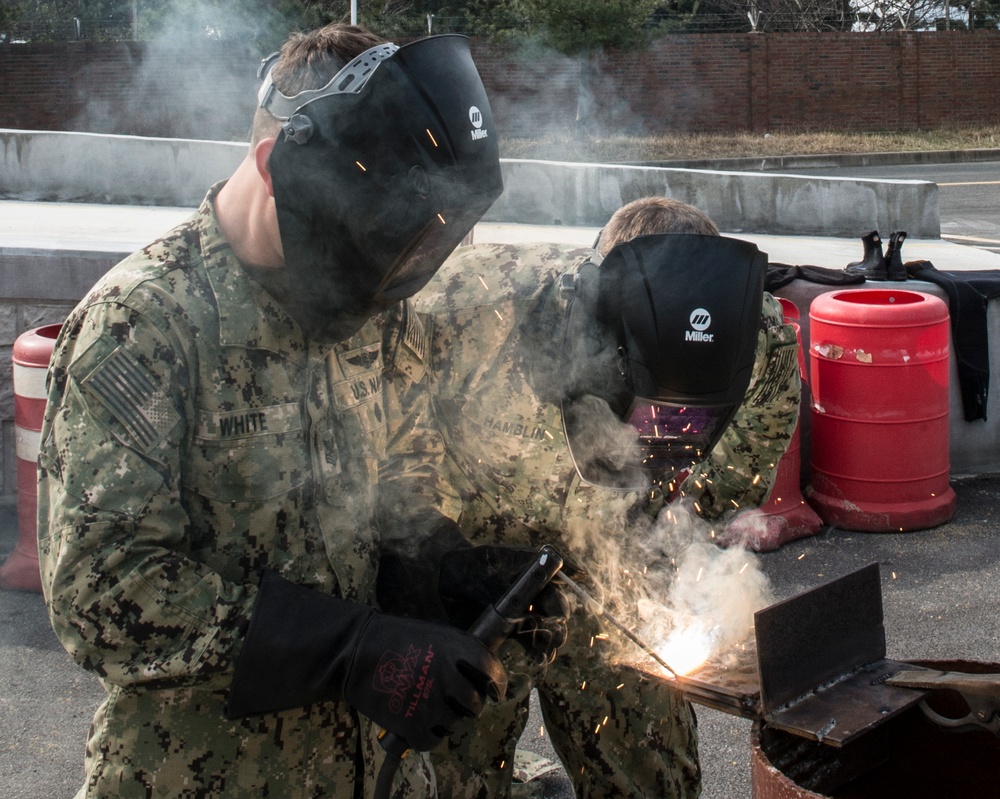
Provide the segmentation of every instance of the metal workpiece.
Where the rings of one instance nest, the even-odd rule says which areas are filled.
[[[755,614],[755,639],[708,662],[691,673],[676,678],[681,689],[692,702],[735,715],[765,722],[771,727],[838,748],[867,733],[922,701],[928,691],[890,684],[892,675],[920,667],[885,658],[886,650],[879,566],[873,564],[763,609]]]

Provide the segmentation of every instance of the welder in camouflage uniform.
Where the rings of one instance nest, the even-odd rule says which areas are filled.
[[[649,531],[648,520],[666,501],[659,486],[641,494],[610,490],[581,482],[568,445],[560,402],[565,391],[559,374],[572,370],[565,339],[566,307],[559,291],[561,275],[589,256],[588,250],[552,245],[481,244],[458,249],[415,301],[431,317],[437,414],[445,432],[454,480],[463,502],[459,524],[474,544],[533,547],[550,542],[583,567],[606,560],[609,550],[624,550],[631,543],[623,530]],[[581,605],[571,616],[568,641],[548,668],[535,666],[512,644],[502,650],[510,681],[507,700],[490,708],[475,726],[465,725],[431,756],[445,795],[489,799],[510,796],[515,746],[527,720],[530,688],[536,687],[547,731],[579,797],[695,797],[701,792],[695,717],[689,702],[663,682],[611,664],[599,634],[608,629]],[[775,464],[788,445],[797,418],[800,392],[795,331],[783,322],[780,305],[765,292],[752,378],[743,403],[709,458],[697,466],[680,488],[701,515],[713,520],[732,508],[763,503],[773,481]],[[627,205],[613,217],[599,239],[600,254],[643,233],[718,233],[714,223],[695,208],[664,198],[649,198]],[[464,568],[446,558],[445,573]],[[555,349],[554,358],[538,357]]]
[[[54,349],[40,459],[39,542],[45,595],[54,629],[72,657],[101,680],[109,694],[93,719],[81,798],[371,797],[383,756],[375,735],[384,726],[421,751],[435,746],[459,717],[473,716],[505,687],[502,667],[480,642],[447,626],[396,618],[373,609],[381,521],[430,529],[440,517],[443,486],[436,481],[441,436],[428,423],[426,343],[420,322],[404,299],[418,290],[501,191],[499,163],[487,100],[464,39],[436,36],[397,49],[359,28],[336,25],[289,39],[264,81],[250,152],[228,181],[213,187],[194,217],[113,268],[71,314]],[[397,775],[395,796],[431,796],[435,783],[425,757],[410,757]],[[409,518],[376,503],[383,485],[408,499]],[[470,138],[469,105],[481,109],[481,129],[492,137]],[[407,258],[420,241],[420,259]]]

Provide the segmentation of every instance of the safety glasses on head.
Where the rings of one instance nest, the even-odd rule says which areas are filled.
[[[331,80],[321,88],[303,91],[292,96],[288,96],[278,91],[273,82],[272,70],[281,54],[277,51],[261,61],[257,76],[263,81],[258,91],[258,105],[279,120],[287,121],[303,106],[314,100],[341,93],[358,93],[365,85],[379,64],[393,55],[400,48],[393,43],[383,43],[370,48],[339,70]]]

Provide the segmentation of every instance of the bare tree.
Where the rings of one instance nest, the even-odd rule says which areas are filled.
[[[716,0],[713,4],[721,13],[743,17],[749,24],[750,30],[759,32],[788,31],[837,31],[850,30],[854,21],[854,13],[849,0]]]
[[[947,0],[856,0],[857,8],[857,21],[855,29],[862,31],[920,30],[936,27],[938,21],[949,17]]]

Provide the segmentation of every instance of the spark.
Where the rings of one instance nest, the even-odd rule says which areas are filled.
[[[895,571],[894,570],[891,574],[893,580],[897,579],[897,575]]]
[[[439,146],[435,138],[429,129],[425,129],[425,131],[435,147]]]
[[[478,276],[478,278],[480,282],[486,290],[489,290],[489,287],[485,281],[482,276]]]
[[[733,508],[738,508],[740,507],[738,503],[735,500],[731,499],[730,500],[731,504],[735,507]]]
[[[546,430],[545,429],[544,434],[544,435],[551,440],[554,440],[554,438],[550,432]]]
[[[585,680],[584,680],[581,685],[581,690],[585,690],[586,688],[587,681]]]
[[[600,633],[596,635],[595,634],[594,638],[601,641],[608,640],[609,636],[607,633]]]
[[[598,724],[595,728],[594,733],[595,735],[600,733],[600,724]]]
[[[702,509],[699,503],[695,501],[694,505],[696,512],[701,513]]]
[[[739,574],[741,574],[748,568],[749,564],[749,562],[745,562],[743,566],[740,570]]]
[[[798,556],[797,560],[803,560],[806,555],[806,553],[803,553]]]
[[[496,309],[494,309],[495,314],[496,314],[502,322],[504,318],[500,312]]]
[[[756,485],[760,480],[761,479],[761,475],[760,474],[756,474],[753,479],[752,481],[752,485]]]
[[[443,225],[447,223],[441,213],[437,213],[436,215],[437,217]]]
[[[696,578],[696,582],[700,582],[703,572],[703,567],[700,567],[697,574]]]
[[[602,721],[602,726],[606,726],[607,722],[608,724],[609,716],[605,716],[603,722]]]
[[[367,170],[363,164],[360,163],[362,162],[356,161],[356,165],[364,172],[367,172]]]
[[[623,683],[622,683],[617,686],[616,685],[616,690],[619,690],[623,688],[625,684]]]
[[[506,762],[504,759],[500,764],[500,767],[501,771],[504,767]]]
[[[541,725],[539,729],[539,737],[545,737],[545,729],[544,725]]]

